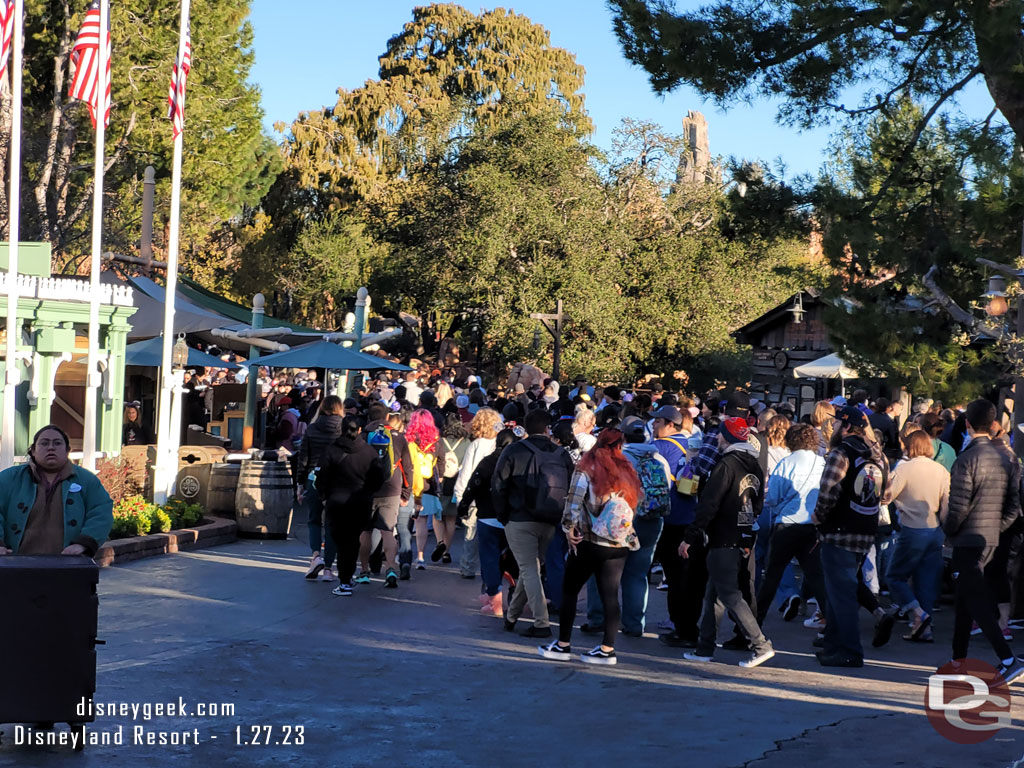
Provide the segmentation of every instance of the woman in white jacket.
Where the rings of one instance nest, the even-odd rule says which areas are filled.
[[[500,414],[493,409],[485,407],[478,410],[469,424],[469,430],[472,441],[467,450],[454,487],[453,496],[453,503],[457,504],[462,497],[474,472],[480,461],[494,450],[496,436],[503,424]],[[464,522],[466,529],[460,564],[460,573],[465,578],[475,578],[479,567],[479,558],[476,537],[477,520],[474,506]]]

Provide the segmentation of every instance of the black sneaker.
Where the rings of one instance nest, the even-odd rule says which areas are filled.
[[[1010,664],[1006,664],[1000,663],[997,672],[1004,682],[1008,685],[1024,675],[1024,659],[1016,656]]]
[[[442,555],[441,562],[444,564],[448,564],[452,563],[452,559],[451,555],[447,552]]]
[[[751,650],[748,640],[744,636],[735,635],[734,637],[721,644],[720,647],[726,650],[746,651]]]
[[[801,600],[799,595],[792,595],[786,600],[780,608],[780,612],[782,612],[784,621],[788,622],[793,620],[799,612],[801,604]]]
[[[431,554],[430,558],[432,562],[438,562],[446,552],[447,548],[446,544],[442,541],[439,541]]]
[[[613,665],[617,664],[616,651],[604,651],[601,646],[597,646],[590,651],[581,655],[581,660],[590,664],[609,665]]]
[[[503,627],[506,632],[511,632],[515,630],[516,626],[516,622],[510,621],[506,618],[503,623]]]
[[[882,647],[888,643],[896,622],[896,618],[894,614],[887,613],[876,623],[872,642],[872,646],[876,648]]]
[[[696,648],[697,644],[695,640],[683,637],[676,631],[671,632],[659,635],[659,641],[669,647],[678,648]]]
[[[353,593],[353,589],[351,585],[347,584],[340,584],[332,590],[332,594],[336,596],[351,596]]]
[[[599,625],[592,625],[588,623],[584,623],[579,626],[580,631],[586,634],[600,634],[604,632],[604,627]]]
[[[561,661],[567,661],[571,660],[571,649],[570,645],[560,646],[556,640],[544,646],[538,646],[538,650],[541,656],[547,659]]]
[[[836,654],[828,655],[823,652],[818,652],[816,656],[821,666],[826,667],[859,668],[863,667],[864,663],[862,658],[851,657],[840,654]]]
[[[552,636],[552,632],[550,627],[539,628],[532,624],[531,626],[519,634],[523,637],[532,638],[548,638]]]
[[[410,580],[411,574],[411,564],[405,563],[400,564],[400,573],[399,580]]]
[[[389,569],[386,574],[385,585],[386,588],[397,588],[398,584],[398,575],[393,569]]]

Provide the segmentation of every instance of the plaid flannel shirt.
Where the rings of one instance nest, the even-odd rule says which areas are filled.
[[[561,523],[562,529],[567,534],[575,527],[582,536],[584,541],[604,547],[618,548],[618,545],[593,533],[591,525],[592,515],[598,511],[593,509],[590,480],[585,473],[576,469],[570,481],[570,486],[563,512]],[[635,535],[631,535],[626,548],[634,550],[640,548]]]
[[[693,470],[694,474],[706,480],[710,475],[719,457],[718,437],[721,426],[709,427],[705,433],[702,445],[698,455],[693,464]]]
[[[841,494],[841,484],[849,468],[849,460],[844,451],[832,449],[826,457],[826,464],[819,487],[819,494],[814,513],[818,526],[822,525],[830,516]],[[866,554],[875,543],[875,535],[840,532],[822,532],[821,540],[837,547],[860,554]]]

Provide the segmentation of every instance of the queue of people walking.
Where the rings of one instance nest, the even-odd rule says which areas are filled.
[[[824,668],[863,666],[860,608],[873,617],[872,648],[888,644],[899,621],[906,622],[905,642],[934,643],[934,618],[948,571],[955,614],[951,658],[965,659],[972,635],[983,635],[997,658],[998,672],[1008,684],[1024,674],[1024,663],[1011,651],[1013,590],[1024,531],[1020,508],[1021,469],[990,401],[976,400],[958,413],[925,403],[903,420],[899,404],[879,397],[870,409],[866,392],[820,402],[799,421],[789,402],[770,407],[740,390],[713,392],[701,400],[661,390],[632,394],[611,386],[596,391],[580,378],[571,391],[552,379],[530,388],[484,390],[478,378],[420,377],[414,371],[403,383],[381,378],[349,401],[325,397],[296,452],[299,497],[308,512],[311,553],[307,581],[338,581],[333,594],[347,597],[383,569],[385,587],[393,589],[430,563],[452,563],[457,523],[464,528],[458,567],[464,578],[481,578],[480,613],[502,618],[505,630],[541,642],[536,651],[547,660],[572,660],[573,632],[600,635],[600,643],[578,655],[587,664],[615,664],[617,634],[644,636],[653,575],[661,572],[669,612],[658,639],[695,663],[711,662],[719,648],[744,652],[740,667],[756,667],[776,657],[770,635],[772,605],[789,622],[806,609],[818,661]],[[733,624],[733,637],[718,643],[726,614]],[[577,604],[586,592],[586,620],[577,626]]]

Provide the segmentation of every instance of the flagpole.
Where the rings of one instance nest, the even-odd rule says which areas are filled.
[[[9,218],[9,249],[7,310],[6,371],[3,393],[2,431],[0,435],[0,467],[6,468],[13,465],[15,453],[16,407],[16,388],[21,376],[16,359],[20,330],[17,314],[18,298],[17,282],[19,250],[22,107],[23,41],[23,0],[15,0],[11,58],[12,78],[12,118],[9,154],[10,158],[10,191],[8,196]]]
[[[101,380],[99,368],[99,335],[100,281],[102,246],[104,152],[107,99],[107,65],[109,33],[108,23],[109,13],[108,0],[99,0],[99,43],[97,47],[97,72],[98,107],[95,111],[95,148],[90,285],[86,395],[84,421],[82,466],[95,473],[97,456],[98,396]]]
[[[172,349],[174,342],[174,302],[176,291],[179,244],[180,195],[183,136],[183,129],[174,136],[172,170],[172,184],[165,293],[163,342],[161,362],[161,377],[162,387],[159,405],[157,462],[154,483],[154,503],[163,504],[173,488],[177,466],[177,446],[180,440],[180,425],[171,424],[172,402],[175,386],[175,378],[172,369]],[[190,0],[181,0],[181,11],[178,52],[176,62],[176,78],[183,76],[180,70],[184,60],[189,14]]]

